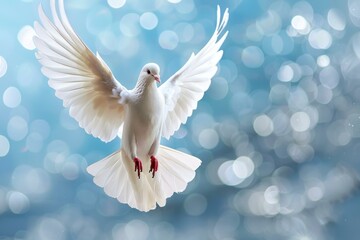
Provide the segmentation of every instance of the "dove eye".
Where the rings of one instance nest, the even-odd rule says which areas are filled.
[[[150,74],[150,70],[148,68],[147,73],[148,74]]]

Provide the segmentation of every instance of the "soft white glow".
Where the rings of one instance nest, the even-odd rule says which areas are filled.
[[[245,156],[240,156],[242,157],[238,157],[233,163],[233,165],[232,167],[235,174],[235,175],[241,179],[245,179],[252,175],[254,171],[255,167],[253,162],[249,157]]]
[[[277,12],[272,10],[268,10],[265,14],[256,21],[256,27],[259,32],[264,35],[266,35],[268,36],[278,32],[281,28],[282,23],[282,19],[281,18]]]
[[[11,211],[16,214],[21,214],[26,212],[29,208],[30,202],[28,197],[22,193],[21,192],[17,192],[13,191],[15,192],[10,192],[8,198],[8,204]]]
[[[33,40],[34,35],[35,37],[35,32],[33,28],[31,26],[27,25],[26,25],[19,31],[17,36],[18,40],[25,49],[31,50],[35,49],[35,46]]]
[[[319,201],[323,196],[323,190],[319,187],[312,187],[308,189],[307,194],[308,198],[312,201]]]
[[[335,9],[330,9],[327,15],[327,20],[330,26],[334,29],[338,31],[342,31],[344,30],[346,26],[346,22],[345,18],[341,13],[341,12]]]
[[[159,45],[164,49],[172,50],[176,48],[178,44],[179,40],[177,34],[173,31],[166,30],[161,33],[159,37]]]
[[[323,29],[314,29],[309,35],[309,36],[308,40],[312,48],[313,47],[315,49],[328,49],[332,44],[332,38],[328,31],[327,31]]]
[[[30,134],[29,134],[26,140],[26,149],[30,152],[34,152],[32,153],[39,152],[40,152],[43,146],[43,137],[38,133],[34,132]]]
[[[209,93],[212,98],[216,100],[220,100],[226,97],[227,94],[229,89],[227,80],[223,78],[219,77],[218,78],[214,78],[212,81],[210,89],[209,88]]]
[[[186,213],[192,216],[199,216],[204,213],[207,207],[207,200],[203,195],[194,193],[194,194],[189,195],[186,199],[184,203],[184,206]]]
[[[5,59],[1,56],[0,57],[0,78],[4,76],[6,74],[7,70],[7,63]]]
[[[222,183],[226,185],[233,186],[237,185],[244,181],[244,179],[239,177],[235,174],[233,165],[234,161],[227,161],[223,163],[222,163],[218,169],[218,175]]]
[[[250,68],[257,68],[261,66],[264,62],[264,55],[261,49],[255,46],[249,46],[242,51],[241,58],[244,65]]]
[[[350,19],[352,22],[356,27],[360,27],[360,1],[358,0],[348,0],[348,5],[349,15]]]
[[[288,82],[292,80],[294,76],[294,72],[293,68],[289,65],[282,65],[279,70],[277,76],[278,74],[278,79],[283,82]]]
[[[309,115],[305,112],[296,112],[291,116],[290,121],[292,127],[295,131],[299,132],[303,132],[309,129],[310,125],[310,119]]]
[[[3,157],[7,155],[10,149],[10,144],[8,140],[5,136],[1,135],[0,136],[0,157]]]
[[[66,163],[65,161],[62,171],[62,175],[68,180],[74,180],[78,178],[79,172],[80,170],[77,164],[73,162],[67,161]]]
[[[115,8],[120,8],[125,5],[126,1],[127,0],[107,0],[108,3],[110,7]]]
[[[219,142],[219,138],[218,134],[215,130],[211,129],[205,129],[201,131],[199,135],[199,142],[202,147],[206,149],[212,149],[217,146],[218,142]]]
[[[129,37],[133,37],[137,36],[140,32],[139,23],[139,15],[135,13],[129,13],[122,17],[122,18],[120,22],[120,29],[121,31],[124,35]]]
[[[67,234],[66,229],[62,222],[54,218],[47,217],[43,217],[38,225],[38,235],[41,236],[41,239],[46,239],[61,240],[65,240],[66,232]]]
[[[263,136],[263,137],[268,136],[273,132],[274,128],[272,120],[266,115],[261,115],[257,117],[256,117],[253,123],[253,127],[255,131],[258,135]]]
[[[299,15],[295,16],[294,16],[291,21],[291,25],[294,26],[292,27],[298,30],[302,30],[306,28],[308,24],[305,18]]]
[[[158,24],[158,19],[156,15],[154,13],[150,12],[144,12],[140,17],[140,24],[143,28],[147,30],[151,30],[155,28]]]
[[[4,91],[3,98],[4,105],[10,108],[15,108],[20,105],[21,101],[21,94],[20,92],[17,88],[13,87],[9,87]]]
[[[293,17],[291,21],[291,24],[294,29],[298,31],[297,32],[304,35],[309,33],[310,31],[310,26],[308,22],[304,17],[300,15],[297,15]]]
[[[319,86],[318,87],[318,93],[316,99],[319,103],[326,104],[327,104],[332,100],[333,96],[332,90],[322,85],[321,85]]]
[[[328,66],[330,64],[330,60],[329,56],[325,55],[322,55],[317,58],[317,62],[318,66],[323,67],[323,68]]]
[[[13,116],[9,121],[7,127],[7,131],[9,138],[15,141],[19,141],[25,138],[28,133],[28,124],[26,121],[26,120],[19,116]]]
[[[13,172],[11,178],[12,185],[16,190],[20,191],[30,197],[38,196],[43,194],[50,190],[51,182],[47,173],[43,169],[39,168],[34,168],[30,166],[26,165],[18,165]]]
[[[319,78],[322,85],[330,89],[333,89],[337,87],[339,83],[340,79],[340,76],[337,70],[332,66],[325,67],[327,68],[322,69],[319,75]]]
[[[148,239],[150,230],[149,231],[149,227],[147,223],[143,221],[138,219],[134,219],[126,224],[125,229],[124,228],[126,236],[127,234],[127,239],[132,239],[134,235],[135,237],[136,235],[136,239],[140,239],[143,240]]]
[[[274,186],[270,186],[265,190],[264,195],[264,197],[265,201],[269,204],[277,204],[279,200],[279,191],[278,187],[273,185]]]
[[[177,24],[174,29],[174,30],[177,34],[178,32],[179,42],[188,42],[192,40],[194,36],[195,32],[194,26],[191,24],[184,22]]]
[[[65,161],[65,157],[64,154],[54,152],[50,152],[48,153],[47,153],[44,159],[44,167],[48,172],[53,173],[59,173],[63,170],[63,166]]]

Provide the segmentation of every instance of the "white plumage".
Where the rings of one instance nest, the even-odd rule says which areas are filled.
[[[120,150],[89,166],[87,170],[94,178],[94,183],[103,188],[106,194],[141,211],[147,211],[166,204],[166,198],[170,197],[174,192],[181,192],[195,176],[195,170],[200,166],[201,162],[198,158],[160,145],[161,137],[169,138],[187,119],[197,107],[197,103],[203,96],[217,70],[217,64],[223,55],[220,48],[227,36],[227,32],[220,37],[228,21],[228,10],[226,9],[223,17],[220,16],[220,8],[217,9],[217,22],[214,34],[206,45],[197,54],[193,53],[183,67],[157,89],[156,83],[159,79],[160,69],[158,65],[154,63],[146,64],[141,71],[134,89],[128,90],[116,80],[110,69],[98,53],[94,55],[77,35],[71,26],[65,13],[63,0],[56,6],[55,0],[51,0],[52,21],[45,15],[43,9],[39,5],[39,15],[41,23],[35,22],[34,26],[36,34],[34,41],[38,51],[36,55],[42,66],[42,73],[49,78],[49,84],[55,91],[55,95],[63,100],[64,106],[69,108],[70,115],[78,121],[80,126],[88,133],[106,142],[113,140],[122,128],[122,145]]]

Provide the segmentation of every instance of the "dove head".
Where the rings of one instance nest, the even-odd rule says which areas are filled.
[[[153,82],[154,80],[160,83],[160,70],[159,66],[155,63],[147,63],[142,69],[140,74],[140,78],[144,79],[148,82]]]

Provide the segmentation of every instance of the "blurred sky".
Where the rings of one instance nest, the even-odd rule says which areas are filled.
[[[316,240],[357,239],[360,234],[359,154],[360,144],[360,0],[318,0],[314,1],[280,0],[223,0],[211,1],[189,0],[65,0],[65,7],[72,26],[92,51],[98,51],[111,68],[118,79],[128,88],[133,88],[142,65],[151,61],[160,64],[163,80],[170,76],[186,62],[192,52],[199,51],[213,33],[216,21],[216,5],[230,10],[229,35],[223,46],[224,54],[211,86],[191,118],[180,129],[170,141],[162,141],[168,146],[192,153],[204,161],[184,193],[176,194],[168,200],[166,206],[147,213],[141,213],[108,197],[94,184],[85,170],[88,165],[110,154],[119,147],[119,139],[107,144],[86,134],[68,114],[40,71],[40,66],[34,56],[33,21],[38,20],[37,9],[40,2],[49,14],[49,2],[36,0],[0,0],[0,240],[17,239],[35,240],[100,239],[179,239]]]

